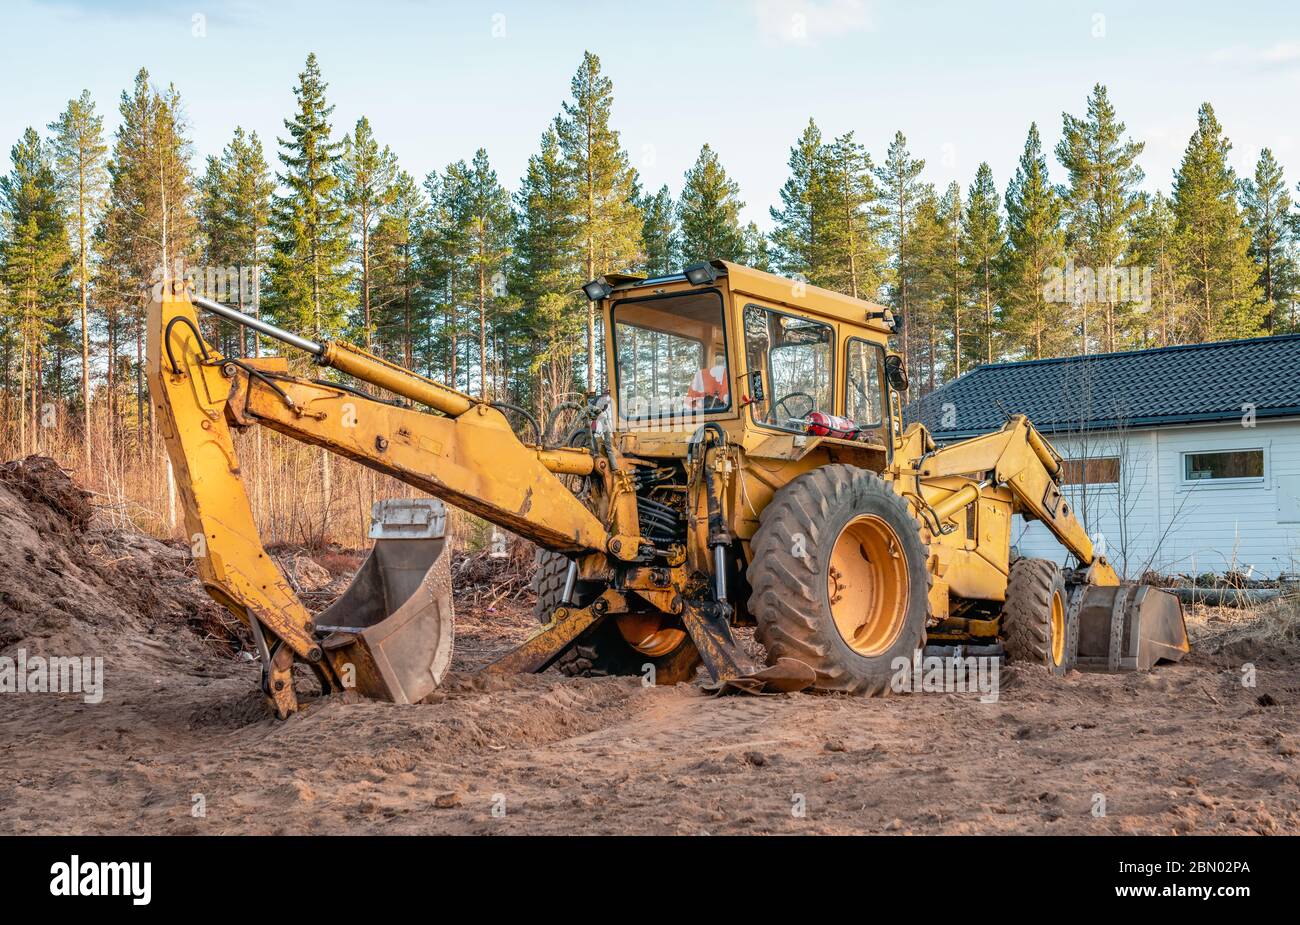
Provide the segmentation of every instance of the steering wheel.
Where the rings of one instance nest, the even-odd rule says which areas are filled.
[[[809,408],[801,415],[793,415],[788,408],[784,411],[788,420],[802,422],[806,416],[817,408],[817,399],[807,393],[800,391],[792,391],[773,402],[773,417],[778,418],[776,412],[789,400],[795,398],[801,398],[807,401]]]

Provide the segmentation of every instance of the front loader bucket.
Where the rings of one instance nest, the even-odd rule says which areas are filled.
[[[1111,672],[1149,669],[1161,660],[1176,662],[1191,650],[1181,604],[1176,596],[1153,586],[1124,581],[1119,586],[1091,586],[1084,589],[1078,615],[1078,650],[1076,666],[1081,670]]]
[[[417,703],[438,687],[451,660],[453,641],[453,613],[450,589],[449,557],[444,557],[446,510],[440,499],[389,499],[374,503],[370,535],[375,545],[344,594],[317,617],[317,633],[326,635],[321,647],[340,678],[365,696],[400,703]]]

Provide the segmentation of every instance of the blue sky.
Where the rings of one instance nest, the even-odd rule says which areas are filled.
[[[159,84],[175,83],[183,96],[198,157],[219,152],[236,124],[260,133],[273,156],[306,53],[316,51],[330,89],[336,134],[367,114],[378,137],[417,178],[486,147],[503,182],[513,190],[541,133],[558,110],[585,48],[598,53],[615,86],[614,124],[648,189],[667,183],[675,193],[702,143],[711,143],[741,187],[746,216],[768,228],[767,210],[785,177],[788,149],[812,114],[828,136],[854,129],[878,161],[897,128],[927,163],[926,179],[942,187],[955,178],[965,187],[983,159],[1003,190],[1034,119],[1049,147],[1056,144],[1063,110],[1081,114],[1093,83],[1104,82],[1131,135],[1148,143],[1141,161],[1149,188],[1167,188],[1203,100],[1210,100],[1234,145],[1233,166],[1251,165],[1261,146],[1272,147],[1293,184],[1300,179],[1300,3],[944,2],[885,3],[866,0],[656,0],[642,3],[370,0],[366,3],[130,0],[97,3],[74,0],[10,0],[2,15],[8,37],[0,68],[0,146],[6,151],[24,127],[52,122],[68,99],[87,87],[115,127],[117,99],[142,64]]]

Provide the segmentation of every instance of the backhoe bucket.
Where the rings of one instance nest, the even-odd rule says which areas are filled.
[[[321,647],[343,683],[368,697],[399,703],[417,703],[438,687],[451,659],[453,643],[453,612],[450,589],[449,557],[444,557],[446,510],[440,499],[425,498],[380,500],[373,505],[370,534],[375,545],[345,593],[317,618],[317,635],[326,635]]]
[[[1081,670],[1111,672],[1151,669],[1159,660],[1178,662],[1190,649],[1181,603],[1176,596],[1158,588],[1133,582],[1123,582],[1117,586],[1092,586],[1084,589],[1078,615],[1078,652],[1076,665]]]

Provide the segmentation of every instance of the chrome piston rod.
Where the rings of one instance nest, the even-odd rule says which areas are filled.
[[[297,335],[220,303],[199,297],[192,297],[191,301],[197,307],[246,327],[296,348],[318,356],[324,355],[325,349],[323,345]]]

